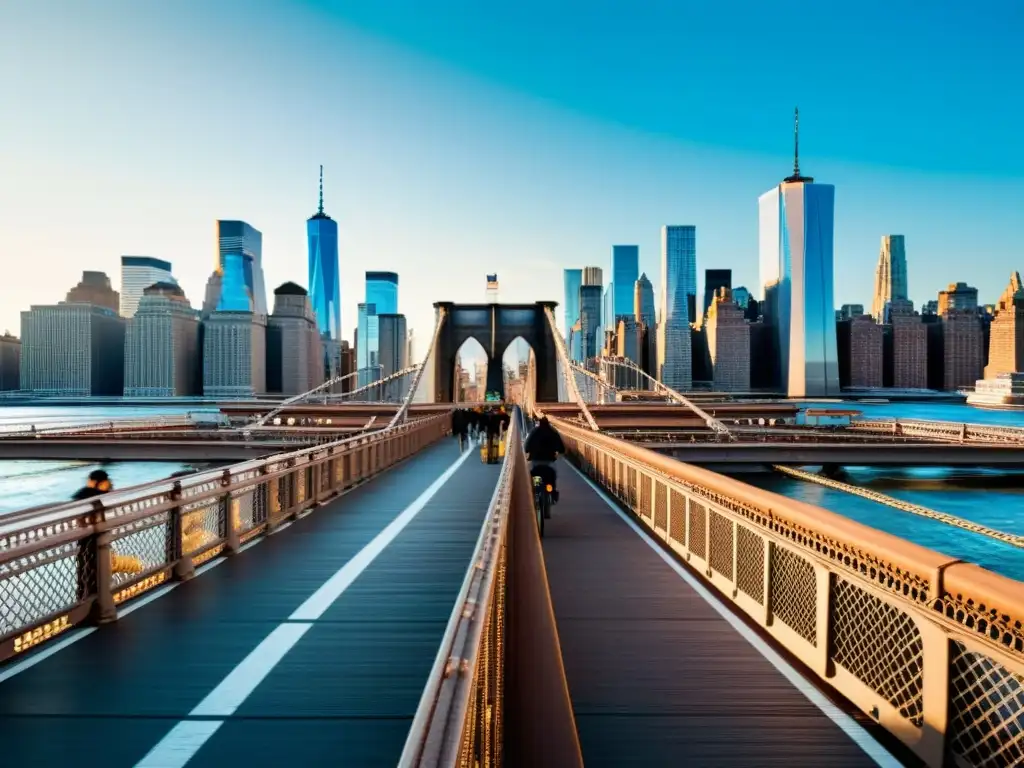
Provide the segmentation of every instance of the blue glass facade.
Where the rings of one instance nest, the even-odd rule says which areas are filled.
[[[779,381],[782,390],[790,397],[836,395],[840,394],[835,320],[833,271],[834,186],[812,183],[808,181],[785,182],[762,196],[759,201],[760,232],[759,237],[761,278],[765,293],[765,319],[774,327]]]
[[[244,286],[252,300],[252,311],[258,314],[266,315],[268,311],[262,264],[262,233],[244,221],[220,220],[218,224],[218,268],[223,274],[229,257],[235,256],[240,260]],[[228,298],[228,302],[234,305],[241,305],[241,298],[237,295]]]
[[[219,299],[216,307],[217,311],[234,311],[249,312],[253,311],[253,304],[247,279],[251,272],[247,273],[245,267],[246,260],[241,253],[226,253],[223,257],[221,264],[221,289]]]
[[[613,296],[611,308],[612,314],[607,314],[605,320],[609,327],[615,327],[620,318],[629,318],[634,317],[634,297],[635,283],[639,276],[639,249],[637,245],[613,245],[611,272],[613,277],[609,286]]]
[[[692,385],[691,331],[690,324],[696,297],[696,231],[693,225],[663,226],[662,235],[661,286],[661,315],[657,335],[657,376],[666,386],[678,390],[689,390]]]
[[[321,200],[321,210],[307,221],[308,267],[309,296],[321,336],[336,341],[341,341],[341,319],[338,238],[338,224],[323,212]]]
[[[372,304],[376,306],[376,314],[398,314],[398,274],[391,272],[368,272],[366,274],[366,290],[365,299],[367,304]]]
[[[391,272],[367,271],[366,276],[366,302],[359,305],[359,321],[357,351],[357,366],[360,371],[359,378],[361,386],[380,378],[380,334],[379,315],[398,315],[398,274]]]
[[[571,330],[579,317],[579,289],[582,284],[583,269],[564,269],[564,325],[567,342],[572,338]],[[573,354],[571,348],[569,354]]]
[[[370,303],[359,303],[358,308],[358,334],[357,355],[358,383],[360,387],[379,379],[379,343],[379,321],[375,305]]]

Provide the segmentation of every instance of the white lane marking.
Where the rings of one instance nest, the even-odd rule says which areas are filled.
[[[96,631],[97,627],[81,627],[68,633],[66,637],[61,640],[50,645],[28,658],[13,664],[0,671],[0,683],[12,678],[21,672],[28,669]],[[119,617],[127,616],[138,608],[176,588],[180,583],[167,584],[163,591],[156,591],[154,595],[134,601],[119,612]],[[195,577],[202,574],[225,561],[225,557],[219,557],[195,570]],[[278,533],[293,525],[294,521],[290,520],[269,533],[271,535]],[[264,535],[241,547],[238,552],[243,552],[264,539]],[[346,489],[339,497],[348,493],[350,489]]]
[[[136,768],[171,768],[185,765],[198,750],[223,724],[224,720],[192,720],[179,722],[163,740],[159,743],[140,761],[136,764]]]
[[[572,463],[566,462],[638,536],[704,600],[722,616],[733,628],[786,678],[790,683],[816,706],[881,768],[902,768],[903,763],[898,760],[856,721],[827,698],[815,685],[802,675],[727,607],[721,600],[690,574],[659,544],[637,523],[633,520],[598,486]]]
[[[190,713],[189,717],[227,717],[233,714],[258,685],[313,625],[309,623],[285,623],[278,626],[203,699]]]
[[[41,649],[31,656],[13,664],[9,667],[0,672],[0,683],[1,683],[30,668],[96,631],[96,626],[71,630],[66,637],[46,647]]]
[[[471,452],[465,450],[456,461],[382,531],[333,575],[284,622],[280,624],[189,713],[188,717],[230,717],[265,678],[332,604],[415,517],[467,459]],[[218,729],[224,720],[184,721],[180,722],[137,764],[135,768],[183,768]],[[189,722],[203,722],[207,728],[188,728]]]
[[[326,611],[351,584],[401,532],[414,519],[430,500],[461,466],[470,455],[470,451],[464,451],[449,468],[367,545],[344,565],[288,617],[292,621],[313,621],[320,618]]]

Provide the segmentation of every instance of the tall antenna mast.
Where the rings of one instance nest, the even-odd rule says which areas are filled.
[[[800,177],[799,162],[799,110],[796,106],[794,114],[794,177]]]
[[[799,110],[798,107],[794,109],[794,163],[792,176],[786,178],[783,182],[790,183],[794,183],[798,182],[807,183],[813,183],[813,178],[802,176],[799,167]]]
[[[318,213],[322,215],[324,211],[323,204],[323,166],[321,163],[320,168],[319,197],[319,202]]]

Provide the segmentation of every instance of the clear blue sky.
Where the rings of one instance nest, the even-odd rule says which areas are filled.
[[[350,338],[367,268],[400,273],[400,305],[422,342],[431,329],[433,300],[483,300],[486,272],[498,272],[504,300],[561,299],[561,268],[609,262],[612,243],[639,243],[642,267],[656,282],[660,225],[697,224],[699,269],[732,267],[735,281],[757,292],[757,198],[791,169],[791,108],[801,106],[802,170],[836,186],[836,303],[869,303],[881,234],[906,235],[911,296],[919,304],[952,280],[968,280],[994,302],[1013,269],[1024,268],[1024,54],[1024,3],[1014,0],[981,3],[866,0],[857,3],[771,2],[694,3],[677,0],[488,3],[461,1],[265,2],[6,0],[0,6],[0,324],[17,332],[21,308],[59,300],[84,269],[103,269],[117,281],[121,253],[167,258],[195,305],[215,260],[214,220],[241,217],[263,231],[267,288],[290,279],[306,284],[305,220],[316,208],[317,165],[325,164],[326,210],[340,222],[343,326]]]

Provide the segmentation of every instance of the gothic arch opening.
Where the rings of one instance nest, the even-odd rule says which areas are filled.
[[[508,402],[521,404],[525,402],[526,387],[528,386],[528,371],[531,359],[535,359],[532,345],[522,336],[518,336],[508,343],[502,356],[504,391],[504,399]]]
[[[473,335],[464,340],[456,352],[454,361],[453,402],[458,403],[471,403],[485,401],[488,363],[488,356],[482,344]]]

